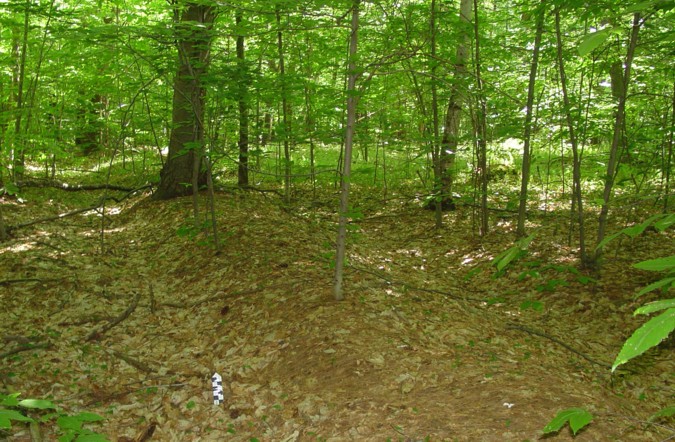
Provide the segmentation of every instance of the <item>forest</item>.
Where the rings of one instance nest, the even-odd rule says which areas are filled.
[[[675,214],[673,210],[675,117],[675,1],[487,0],[0,0],[0,440],[17,441],[563,441],[665,441],[675,439]]]

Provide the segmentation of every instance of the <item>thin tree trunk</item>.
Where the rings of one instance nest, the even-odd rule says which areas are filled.
[[[236,39],[236,48],[238,67],[238,84],[239,88],[238,99],[239,121],[239,140],[238,144],[239,150],[238,175],[238,185],[243,187],[248,186],[249,182],[248,170],[249,132],[249,113],[248,94],[249,76],[247,70],[245,56],[245,44],[244,35],[240,33]],[[236,15],[236,21],[237,29],[242,32],[240,27],[243,20],[243,14],[241,10],[237,10]]]
[[[442,172],[440,159],[439,126],[438,101],[438,95],[436,79],[437,66],[436,53],[437,48],[436,39],[436,0],[431,0],[430,23],[430,31],[431,39],[430,43],[431,55],[430,61],[431,65],[430,72],[431,72],[432,112],[433,118],[432,163],[434,171],[434,195],[439,197],[442,193],[442,184],[441,180]],[[435,209],[435,227],[439,230],[442,226],[442,221],[443,217],[442,210],[442,206],[438,200]]]
[[[281,18],[279,5],[276,6],[276,18],[278,29],[277,37],[278,49],[279,69],[281,85],[282,107],[283,133],[284,159],[284,199],[286,203],[290,202],[291,173],[290,136],[289,111],[285,73],[284,54],[283,36],[281,28]]]
[[[22,37],[21,50],[18,69],[16,105],[15,124],[13,150],[13,165],[12,172],[14,183],[22,179],[24,173],[25,153],[25,140],[21,139],[21,127],[23,115],[23,93],[25,78],[25,73],[29,27],[29,22],[31,2],[27,0],[24,5],[24,24]]]
[[[663,212],[668,213],[669,194],[673,153],[675,129],[675,83],[673,83],[673,87],[672,106],[671,110],[672,114],[671,127],[669,138],[667,156],[663,169],[665,172],[665,195],[663,205]]]
[[[344,299],[343,288],[343,277],[346,243],[347,214],[349,207],[349,196],[353,139],[355,130],[356,118],[356,111],[358,100],[356,88],[356,81],[358,74],[356,67],[356,57],[358,41],[359,15],[359,8],[360,0],[353,0],[352,12],[351,31],[349,50],[347,94],[347,123],[345,132],[344,155],[341,184],[339,217],[335,268],[334,277],[334,298],[339,301]]]
[[[479,28],[478,1],[474,0],[474,26],[476,79],[477,95],[479,103],[479,108],[477,112],[478,142],[478,164],[480,173],[479,178],[481,192],[480,195],[480,236],[484,236],[488,234],[489,224],[487,198],[488,192],[487,147],[486,101],[483,92],[483,86],[481,74],[481,64],[480,47]]]
[[[611,198],[615,176],[619,161],[619,149],[622,142],[622,132],[624,127],[627,92],[629,82],[632,63],[640,29],[641,23],[641,17],[640,13],[635,13],[634,16],[632,29],[623,72],[621,76],[618,92],[614,87],[613,91],[619,93],[615,119],[612,143],[610,149],[604,188],[603,195],[603,202],[598,221],[598,225],[597,244],[600,244],[604,239],[609,209],[609,203]],[[593,259],[593,264],[598,265],[602,253],[602,249],[596,247],[595,255]]]
[[[579,150],[578,142],[571,112],[571,105],[568,93],[566,76],[563,58],[563,46],[560,25],[560,7],[556,5],[555,12],[555,30],[557,45],[557,51],[558,65],[566,119],[573,156],[573,191],[571,207],[571,212],[576,214],[579,231],[579,239],[580,259],[582,266],[588,266],[588,259],[585,247],[585,236],[583,206],[581,183],[581,160]]]
[[[522,163],[522,172],[520,196],[517,229],[516,233],[518,237],[526,237],[525,227],[528,185],[530,176],[531,154],[530,149],[532,126],[534,96],[540,48],[544,24],[546,1],[542,0],[540,3],[537,15],[536,32],[529,80],[525,122],[524,135],[524,147]]]

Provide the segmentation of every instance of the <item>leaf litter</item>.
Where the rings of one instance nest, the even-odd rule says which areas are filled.
[[[222,252],[175,232],[191,222],[191,199],[155,202],[143,197],[129,202],[105,225],[104,252],[100,252],[100,218],[94,213],[31,228],[3,245],[0,281],[23,280],[0,286],[4,318],[0,325],[4,353],[25,344],[7,338],[18,337],[47,345],[5,356],[0,371],[3,393],[20,392],[24,398],[49,398],[65,410],[95,412],[107,418],[99,430],[117,441],[152,440],[180,441],[425,440],[538,440],[545,425],[562,409],[585,406],[597,418],[578,435],[579,440],[659,440],[669,434],[664,428],[646,425],[648,417],[673,402],[672,342],[655,348],[612,377],[606,367],[639,322],[630,315],[639,304],[631,296],[646,280],[641,272],[628,268],[631,263],[673,252],[672,237],[655,233],[615,247],[596,283],[582,285],[566,274],[553,277],[570,279],[550,292],[538,290],[542,277],[518,278],[523,269],[516,266],[497,279],[489,260],[512,245],[506,218],[483,240],[473,235],[469,207],[445,215],[445,229],[433,230],[433,214],[412,204],[391,203],[386,206],[356,197],[365,217],[352,225],[348,254],[347,301],[332,301],[332,260],[335,214],[310,206],[285,209],[263,195],[228,193],[217,195],[218,224],[222,238]],[[574,265],[574,251],[566,246],[566,232],[557,232],[556,219],[535,219],[540,239],[530,246],[531,258],[546,264]],[[13,205],[10,216],[22,221],[71,208],[62,201],[57,205]],[[225,404],[213,405],[209,379],[215,371],[223,376]],[[8,440],[29,440],[28,430],[16,425]],[[571,440],[571,432],[564,430],[548,439]],[[44,428],[47,440],[55,439],[54,428]],[[566,343],[574,352],[545,337]],[[519,308],[539,303],[542,309]]]

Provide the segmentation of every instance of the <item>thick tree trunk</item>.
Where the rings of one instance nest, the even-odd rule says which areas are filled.
[[[462,26],[460,33],[460,38],[457,48],[451,93],[446,113],[444,130],[438,159],[439,163],[438,167],[440,175],[437,179],[441,187],[440,192],[436,194],[437,199],[436,203],[447,209],[455,209],[452,200],[452,172],[459,140],[459,132],[462,109],[466,94],[464,84],[467,72],[466,64],[468,57],[468,48],[470,37],[471,22],[473,10],[473,0],[461,0],[460,7],[460,19]]]
[[[535,40],[529,80],[524,133],[524,147],[522,163],[522,171],[518,218],[517,229],[516,233],[518,237],[526,237],[525,227],[528,187],[530,175],[531,154],[530,149],[532,126],[534,97],[535,91],[535,84],[538,66],[539,55],[544,24],[546,2],[541,0],[537,17]]]
[[[351,33],[349,51],[347,93],[347,121],[345,133],[344,154],[344,161],[342,172],[339,217],[334,282],[334,298],[339,301],[344,299],[343,288],[343,276],[347,234],[346,230],[349,205],[349,194],[351,174],[351,165],[353,141],[355,129],[358,98],[356,94],[356,81],[358,74],[356,68],[356,56],[358,43],[359,9],[360,0],[354,0],[352,8]]]
[[[160,200],[189,195],[193,192],[193,172],[196,161],[198,174],[197,181],[199,186],[206,184],[206,175],[199,164],[200,156],[204,141],[203,112],[205,92],[201,79],[207,71],[209,63],[209,51],[212,38],[211,30],[214,17],[213,7],[195,3],[187,3],[182,12],[180,22],[176,25],[177,31],[179,58],[179,67],[174,82],[172,125],[169,146],[168,158],[160,174],[160,185],[153,198]]]

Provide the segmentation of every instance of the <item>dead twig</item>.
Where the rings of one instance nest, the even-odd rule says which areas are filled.
[[[134,298],[130,306],[120,315],[116,318],[105,325],[98,329],[93,330],[86,336],[86,341],[91,341],[99,338],[105,333],[114,327],[122,322],[130,316],[136,308],[138,304],[140,298],[140,294],[136,293]]]
[[[131,357],[126,354],[113,349],[108,350],[116,357],[124,361],[128,364],[140,371],[147,373],[153,373],[157,371],[140,361],[136,359]]]
[[[51,343],[44,343],[42,344],[28,344],[22,345],[18,347],[3,353],[0,353],[0,359],[3,359],[13,355],[21,352],[28,351],[36,349],[47,349],[53,346]]]
[[[552,336],[546,334],[523,326],[512,324],[508,324],[506,329],[517,330],[522,331],[529,334],[539,336],[549,340],[563,347],[573,353],[581,357],[591,363],[600,366],[604,368],[611,369],[611,365],[606,363],[597,361],[593,359],[562,341]]]

